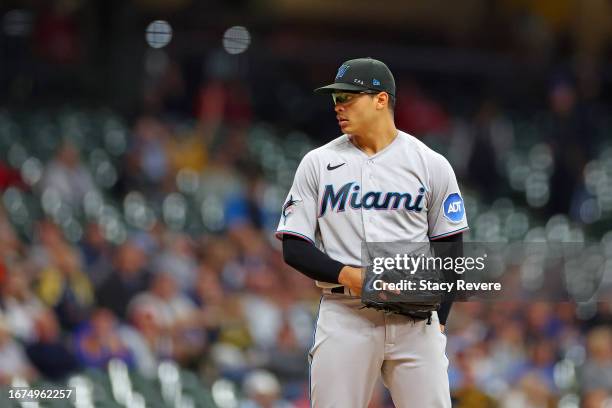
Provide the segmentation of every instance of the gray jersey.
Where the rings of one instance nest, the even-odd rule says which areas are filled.
[[[353,144],[348,135],[342,135],[329,143],[308,153],[300,163],[283,209],[277,232],[279,238],[284,234],[291,234],[307,239],[332,258],[346,265],[361,266],[361,242],[387,242],[400,241],[423,242],[454,234],[468,229],[464,207],[454,172],[446,159],[409,134],[399,131],[398,136],[384,149],[370,157]],[[321,287],[338,286],[326,283],[316,282]]]

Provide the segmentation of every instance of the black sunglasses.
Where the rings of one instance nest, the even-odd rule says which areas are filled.
[[[335,106],[339,103],[345,103],[350,101],[359,95],[364,94],[377,94],[381,92],[377,91],[370,91],[352,92],[344,92],[332,93],[332,98]]]

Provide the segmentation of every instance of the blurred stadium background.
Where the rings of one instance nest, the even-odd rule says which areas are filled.
[[[320,294],[311,281],[285,265],[272,234],[295,169],[305,152],[339,135],[330,100],[312,95],[313,87],[330,81],[340,61],[369,55],[387,62],[398,81],[397,125],[450,158],[464,191],[472,241],[581,242],[607,283],[612,283],[612,96],[611,57],[612,3],[605,0],[471,0],[456,2],[277,0],[196,1],[192,0],[4,0],[0,6],[0,406],[155,407],[308,407],[308,353]],[[612,407],[612,314],[610,298],[578,303],[515,302],[454,304],[449,321],[448,348],[450,380],[455,407]],[[23,406],[8,398],[8,385],[35,387],[76,387],[79,399]],[[370,407],[392,407],[388,394],[379,386]]]

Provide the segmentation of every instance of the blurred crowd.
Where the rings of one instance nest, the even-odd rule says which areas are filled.
[[[181,231],[173,231],[160,222],[148,230],[131,231],[123,242],[115,244],[106,239],[103,226],[95,222],[85,223],[82,239],[72,242],[66,238],[61,228],[49,218],[34,219],[33,239],[28,243],[18,235],[4,212],[0,213],[1,236],[0,245],[0,383],[7,385],[15,375],[32,381],[40,377],[60,381],[85,368],[104,369],[111,359],[119,359],[145,377],[155,377],[160,361],[171,359],[202,374],[210,383],[220,376],[242,383],[254,396],[261,388],[280,397],[279,377],[283,379],[284,397],[303,400],[307,372],[306,351],[309,345],[316,306],[316,291],[308,280],[285,266],[277,247],[270,244],[269,231],[262,229],[259,208],[249,198],[248,181],[243,196],[228,195],[226,228],[221,233],[193,236]],[[88,192],[98,189],[88,169],[80,163],[78,150],[68,142],[59,147],[57,155],[46,166],[38,188],[42,191],[58,191],[65,202],[78,207]],[[141,176],[146,184],[159,175],[153,168],[169,159],[167,150],[135,143],[132,159],[137,161],[134,178]],[[144,119],[135,124],[134,132],[153,132],[157,129]],[[151,140],[151,133],[137,133],[136,140]],[[268,369],[252,378],[246,375],[255,368]],[[224,181],[226,188],[236,174],[228,174]],[[141,185],[127,178],[133,188]]]
[[[74,374],[105,369],[114,358],[145,378],[156,378],[160,362],[173,361],[195,374],[214,395],[222,378],[235,386],[239,408],[308,407],[308,360],[320,294],[312,281],[285,265],[273,232],[299,160],[309,150],[338,136],[330,98],[312,96],[312,88],[330,81],[338,64],[362,51],[387,61],[398,82],[396,124],[450,159],[460,183],[471,228],[465,239],[484,242],[532,241],[579,242],[602,247],[603,279],[612,284],[612,115],[609,85],[610,2],[599,0],[470,2],[470,6],[391,2],[389,7],[347,4],[342,13],[363,24],[342,24],[330,18],[328,2],[296,2],[320,11],[324,19],[288,5],[271,7],[265,2],[212,2],[166,1],[102,2],[53,0],[2,4],[0,104],[0,389],[19,378],[34,384],[47,380],[63,384]],[[455,407],[484,408],[612,407],[612,301],[569,303],[520,302],[456,303],[450,313],[447,338],[450,383]],[[167,49],[147,48],[141,23],[164,15],[163,10],[183,10],[168,14],[176,34]],[[246,54],[230,55],[218,47],[227,21],[246,21],[254,36]],[[370,408],[394,406],[381,383],[376,387]]]
[[[0,171],[3,207],[0,213],[0,384],[10,384],[15,376],[32,381],[47,379],[60,382],[85,369],[103,369],[115,358],[147,378],[155,377],[159,363],[169,359],[198,374],[207,387],[222,377],[239,386],[242,407],[309,407],[307,351],[312,340],[320,293],[309,280],[283,263],[279,243],[272,238],[281,205],[300,157],[309,149],[337,135],[337,130],[328,128],[330,135],[271,130],[273,126],[253,119],[267,116],[241,81],[220,78],[207,81],[197,90],[193,108],[185,113],[181,69],[173,62],[146,81],[142,114],[129,119],[123,148],[116,127],[106,129],[104,149],[93,147],[94,138],[73,138],[81,130],[96,127],[83,121],[84,112],[65,122],[80,124],[58,138],[50,155],[32,153],[41,147],[24,136],[19,145],[8,143]],[[456,114],[417,84],[400,87],[396,117],[397,125],[445,154],[454,165],[465,194],[473,238],[497,240],[520,239],[560,213],[569,228],[579,228],[583,240],[599,240],[607,233],[612,207],[612,151],[606,151],[607,117],[599,102],[585,98],[570,78],[551,81],[547,108],[517,121],[501,102],[483,98],[470,113]],[[450,314],[448,340],[449,376],[456,407],[539,407],[567,406],[600,407],[612,400],[612,304],[591,303],[581,307],[568,303],[524,303],[457,303]],[[393,406],[381,384],[373,397],[372,408]],[[39,208],[24,219],[21,201],[31,198]],[[10,112],[1,112],[0,131],[14,128]],[[502,220],[494,208],[514,209]],[[492,214],[506,225],[496,229],[490,221]],[[290,97],[297,102],[308,98],[296,90]],[[303,105],[283,106],[282,116]],[[49,122],[40,129],[65,129]]]
[[[449,376],[454,396],[459,407],[552,407],[561,406],[604,407],[610,403],[611,384],[609,378],[612,347],[611,327],[612,311],[609,304],[600,303],[589,319],[581,319],[576,313],[575,305],[568,303],[532,303],[526,304],[505,302],[489,305],[466,303],[455,305],[449,324],[451,328],[448,338]]]
[[[312,282],[283,263],[278,243],[272,238],[279,199],[269,202],[272,186],[263,175],[262,166],[249,155],[246,125],[224,131],[224,140],[206,139],[209,131],[196,128],[186,133],[155,117],[146,114],[133,122],[116,184],[107,192],[121,201],[137,191],[147,197],[153,207],[175,191],[181,170],[189,169],[199,175],[201,188],[221,200],[221,222],[196,235],[170,225],[171,217],[129,227],[123,239],[109,239],[109,229],[100,220],[84,218],[81,236],[69,238],[49,208],[33,221],[31,237],[15,229],[5,208],[0,214],[0,383],[7,385],[16,376],[32,381],[43,378],[59,382],[84,369],[104,369],[111,359],[119,359],[145,377],[155,377],[158,364],[168,358],[197,373],[208,386],[221,377],[240,385],[244,407],[308,406],[308,366],[306,357],[316,318],[319,293]],[[596,408],[612,398],[612,311],[610,303],[590,305],[594,310],[581,311],[573,304],[519,303],[457,303],[449,319],[448,349],[450,385],[458,407],[553,407],[560,401]],[[76,145],[66,138],[57,148],[34,185],[21,179],[21,172],[6,177],[5,194],[12,188],[40,198],[56,190],[64,204],[73,209],[83,206],[89,193],[102,190]],[[379,386],[370,407],[392,407],[388,394]],[[478,190],[487,192],[486,179],[470,178]],[[208,117],[198,123],[205,129],[220,125]]]

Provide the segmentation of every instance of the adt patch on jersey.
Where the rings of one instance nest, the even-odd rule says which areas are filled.
[[[444,215],[447,219],[453,223],[458,223],[462,221],[464,217],[465,213],[464,205],[463,201],[461,197],[458,193],[451,193],[445,200],[443,206],[444,211]]]

